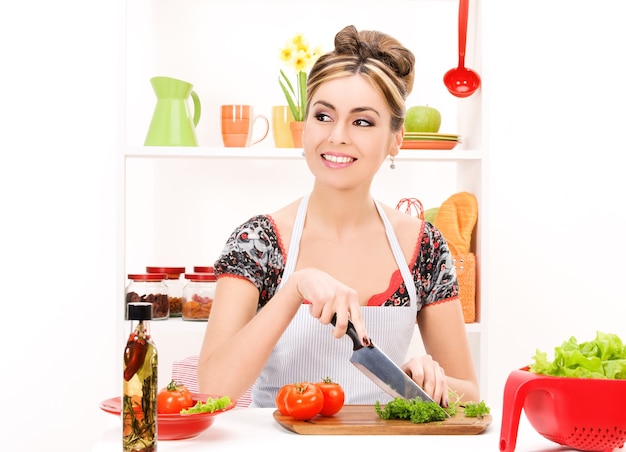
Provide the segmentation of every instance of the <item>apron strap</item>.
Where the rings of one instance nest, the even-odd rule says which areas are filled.
[[[411,306],[417,306],[417,290],[412,275],[406,262],[402,251],[392,226],[388,218],[381,205],[376,200],[375,203],[380,216],[384,224],[388,241],[402,276],[409,295]]]
[[[299,247],[303,231],[305,218],[308,204],[309,194],[308,194],[302,198],[299,206],[292,231],[288,254],[286,257],[285,267],[278,288],[282,287],[283,282],[295,271],[296,264],[299,253]]]

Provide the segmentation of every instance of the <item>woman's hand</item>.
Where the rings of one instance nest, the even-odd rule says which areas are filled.
[[[436,402],[445,407],[448,407],[448,387],[444,370],[430,355],[426,355],[419,357],[414,357],[402,366],[402,369]]]
[[[342,337],[347,332],[348,320],[352,322],[364,345],[368,345],[369,339],[361,315],[360,305],[357,292],[353,289],[340,282],[325,272],[311,268],[295,271],[291,277],[295,282],[295,288],[304,301],[310,303],[309,308],[311,316],[318,319],[323,324],[329,324],[336,313],[336,321],[333,335],[337,338]]]

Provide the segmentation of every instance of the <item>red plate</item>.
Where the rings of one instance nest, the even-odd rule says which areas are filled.
[[[404,140],[401,149],[428,150],[450,150],[454,148],[458,143],[458,141],[448,140]]]
[[[237,406],[234,401],[224,409],[210,413],[210,412],[185,415],[181,414],[158,414],[158,440],[176,440],[190,438],[197,436],[212,425],[216,416],[229,410]],[[100,408],[105,412],[116,415],[119,417],[121,413],[121,397],[115,397],[104,400],[100,404]],[[205,402],[208,397],[217,398],[221,396],[217,396],[193,394],[194,404],[199,401]]]

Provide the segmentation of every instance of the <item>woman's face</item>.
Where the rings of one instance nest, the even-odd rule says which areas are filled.
[[[307,163],[318,181],[340,188],[348,188],[366,183],[368,187],[387,155],[396,155],[403,138],[403,131],[392,132],[390,128],[391,113],[384,99],[371,85],[366,79],[359,75],[354,75],[331,80],[321,85],[310,101],[309,110],[304,132],[304,141]]]

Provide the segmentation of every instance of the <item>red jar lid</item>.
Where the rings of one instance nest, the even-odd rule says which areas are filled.
[[[217,279],[215,274],[214,273],[204,272],[199,272],[197,273],[191,273],[185,274],[185,278],[190,280],[193,281],[216,281]]]
[[[167,274],[163,273],[149,273],[145,274],[128,274],[128,279],[135,281],[161,281],[167,278]]]
[[[196,273],[214,273],[214,267],[210,266],[194,266],[192,270]]]
[[[181,273],[185,273],[186,269],[185,267],[152,267],[148,266],[146,269],[146,273],[162,273],[166,274],[168,279],[178,279]]]

